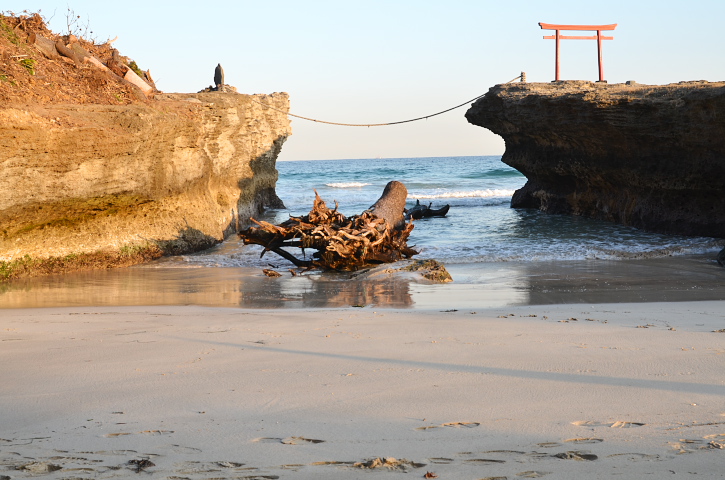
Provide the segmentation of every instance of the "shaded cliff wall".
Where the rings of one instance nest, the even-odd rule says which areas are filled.
[[[658,232],[725,237],[725,83],[689,82],[660,86],[609,84],[578,81],[545,83],[520,83],[494,86],[466,112],[466,117],[470,123],[484,127],[503,137],[507,146],[502,161],[525,174],[529,182],[514,195],[511,206],[537,208],[548,212],[580,215],[604,219]]]
[[[102,251],[126,251],[153,246],[165,253],[188,252],[208,247],[222,240],[265,206],[281,205],[274,191],[277,178],[276,159],[285,140],[291,134],[290,123],[286,114],[272,110],[253,102],[252,98],[286,112],[289,108],[288,94],[283,93],[252,96],[228,93],[202,93],[198,94],[163,94],[147,104],[125,105],[56,105],[0,107],[0,260],[9,261],[28,255],[34,258],[47,258]]]

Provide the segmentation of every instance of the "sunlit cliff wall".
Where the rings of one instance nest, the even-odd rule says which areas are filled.
[[[277,178],[275,163],[283,143],[291,133],[288,117],[289,99],[286,93],[254,96],[216,92],[195,94],[161,94],[149,103],[123,106],[95,105],[49,105],[9,108],[0,108],[0,260],[8,261],[23,257],[44,258],[102,251],[126,252],[153,245],[165,253],[188,252],[208,247],[222,240],[264,207],[281,204],[274,191]],[[256,102],[272,105],[279,111],[270,109]]]

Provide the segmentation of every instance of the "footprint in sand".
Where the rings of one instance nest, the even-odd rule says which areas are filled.
[[[587,444],[588,443],[600,443],[604,441],[600,438],[569,438],[565,440],[564,439],[564,443]],[[542,442],[535,444],[539,447],[544,448],[549,448],[562,447],[563,444],[556,442]]]
[[[444,427],[463,428],[472,428],[480,426],[480,422],[448,422],[438,425],[434,425],[421,427],[417,427],[416,430],[424,430],[422,431],[438,428]]]
[[[283,439],[282,438],[268,437],[262,437],[251,440],[254,443],[281,443]]]
[[[32,437],[34,438],[18,439],[12,440],[13,443],[6,444],[4,445],[11,446],[23,446],[32,444],[36,442],[36,440],[38,441],[42,441],[47,440],[51,437]]]
[[[193,461],[188,461],[175,464],[175,473],[182,475],[193,475],[214,473],[223,471],[223,469],[229,469],[238,473],[242,472],[247,473],[256,472],[258,469],[254,467],[245,467],[244,463],[228,461],[209,462]],[[256,476],[242,477],[235,476],[234,479],[245,478],[257,478]],[[187,477],[175,477],[178,478],[189,478]]]
[[[475,459],[470,459],[464,460],[464,463],[477,464],[481,465],[486,464],[505,463],[505,461],[503,460],[492,459],[474,458]]]
[[[303,437],[291,436],[293,437],[288,437],[281,440],[281,443],[289,445],[297,445],[309,443],[316,444],[326,442],[323,440],[315,439],[311,439]]]
[[[253,443],[279,443],[289,445],[298,445],[310,443],[315,444],[322,443],[326,442],[323,440],[305,438],[305,437],[292,436],[284,438],[274,437],[263,437],[252,440]]]
[[[520,472],[516,474],[518,477],[525,478],[538,478],[542,477],[551,473],[552,472],[532,471],[527,471],[523,472]]]
[[[612,454],[607,456],[607,458],[612,458],[623,457],[630,461],[651,461],[658,460],[661,456],[654,454],[630,453],[620,453],[616,454]]]
[[[101,450],[103,451],[80,452],[79,453],[87,454],[104,455],[124,456],[133,455],[137,454],[138,452],[134,450]]]
[[[711,434],[713,435],[708,435],[702,438],[710,441],[708,444],[709,448],[725,449],[725,434]]]
[[[702,437],[704,439],[679,439],[679,442],[669,442],[669,445],[676,450],[678,454],[687,453],[691,453],[698,450],[725,449],[725,434],[713,434]]]
[[[525,454],[526,452],[521,451],[507,450],[491,450],[487,451],[481,452],[485,454],[494,453],[506,454],[521,455]],[[470,452],[468,453],[460,453],[461,455],[466,454],[470,454]]]
[[[277,475],[251,474],[253,475],[241,476],[236,476],[232,478],[239,480],[278,480],[280,477]],[[202,470],[194,472],[188,472],[186,471],[178,472],[185,475],[191,473],[211,473],[218,472],[218,470],[211,469],[209,470]],[[184,477],[174,476],[172,477],[166,477],[170,480],[187,480],[190,478],[185,476]],[[254,470],[253,468],[248,470]],[[214,478],[219,478],[217,477],[211,477]]]
[[[576,421],[571,423],[576,426],[595,427],[625,428],[632,428],[646,425],[644,423],[623,421],[617,421],[612,423],[608,423],[593,421]]]
[[[174,431],[158,430],[144,430],[146,431],[134,432],[136,433],[130,432],[120,432],[105,434],[104,437],[110,438],[135,434],[158,435],[169,435],[174,433]]]
[[[408,468],[422,468],[427,464],[414,462],[406,459],[397,459],[392,457],[374,458],[359,462],[355,462],[353,465],[354,468],[367,469],[379,469],[397,470],[407,472]]]
[[[28,472],[32,474],[45,474],[53,472],[63,468],[59,465],[53,464],[46,462],[34,462],[26,464],[20,466],[15,469]]]
[[[475,427],[480,426],[480,422],[449,422],[441,425],[443,427],[465,428],[471,428]]]
[[[610,425],[610,428],[633,428],[642,426],[646,425],[644,423],[634,422],[620,421],[618,421]]]
[[[597,438],[574,438],[565,440],[563,441],[566,443],[585,444],[589,444],[600,443],[604,441],[603,439]]]
[[[202,453],[202,450],[198,448],[182,446],[177,444],[171,444],[167,445],[163,445],[158,448],[163,449],[169,450],[174,453],[181,454],[193,454]]]
[[[567,460],[586,461],[593,461],[598,459],[597,455],[592,454],[584,452],[576,451],[567,451],[569,452],[564,452],[552,455],[554,457]]]

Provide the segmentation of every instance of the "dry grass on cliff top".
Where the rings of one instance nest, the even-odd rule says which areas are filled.
[[[65,57],[50,59],[45,56],[34,46],[28,43],[29,37],[33,32],[53,41],[62,40],[66,43],[67,38],[48,29],[45,21],[39,13],[27,13],[17,14],[5,12],[0,14],[0,102],[6,105],[51,104],[55,103],[124,105],[143,101],[133,87],[127,84],[111,73],[103,71],[89,64],[76,65],[73,61]],[[76,35],[81,46],[105,64],[111,57],[112,47],[110,42],[98,44]]]

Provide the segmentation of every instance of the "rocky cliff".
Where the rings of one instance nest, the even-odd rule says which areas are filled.
[[[507,146],[502,161],[526,175],[528,182],[513,197],[512,206],[536,208],[549,212],[579,215],[604,219],[658,232],[725,237],[725,83],[689,82],[660,86],[565,81],[548,83],[519,83],[494,86],[466,112],[466,117],[470,123],[484,127],[503,137]]]
[[[274,191],[277,175],[275,161],[283,143],[291,132],[288,118],[289,100],[286,93],[253,96],[230,93],[204,93],[196,94],[158,94],[153,101],[122,105],[76,104],[44,104],[0,106],[0,260],[69,258],[106,252],[97,262],[119,263],[118,258],[140,252],[152,256],[204,249],[224,239],[264,206],[281,204]],[[257,101],[273,106],[277,111],[262,106]]]

